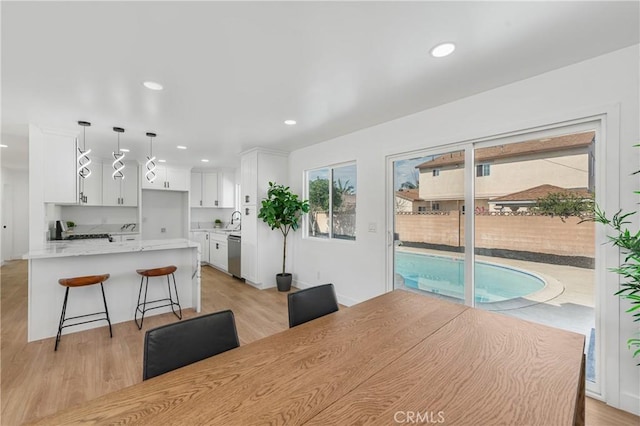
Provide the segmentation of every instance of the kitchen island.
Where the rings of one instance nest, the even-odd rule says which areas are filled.
[[[167,239],[118,242],[67,241],[47,243],[42,249],[30,251],[25,257],[29,262],[28,321],[28,342],[56,336],[64,296],[65,288],[58,284],[58,279],[89,275],[110,274],[110,278],[103,284],[112,324],[133,320],[139,291],[140,277],[135,270],[174,265],[178,267],[175,275],[179,298],[182,309],[192,308],[197,312],[201,310],[200,289],[200,252],[198,244],[186,239]],[[67,317],[103,310],[99,285],[70,289]],[[168,297],[166,279],[162,277],[150,280],[148,300]],[[105,321],[98,321],[64,329],[64,334],[107,325]],[[146,315],[155,315],[171,311],[170,306],[149,311]]]

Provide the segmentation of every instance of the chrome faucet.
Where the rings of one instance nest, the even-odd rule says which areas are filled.
[[[234,211],[231,216],[230,225],[233,225],[234,223],[234,218],[236,215],[237,214],[238,216],[237,221],[238,219],[238,226],[242,225],[241,224],[242,213],[239,211]]]

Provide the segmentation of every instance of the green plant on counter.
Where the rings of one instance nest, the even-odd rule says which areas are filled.
[[[66,224],[68,229],[71,229],[75,227],[77,225],[72,221],[67,221]]]
[[[618,268],[611,268],[611,271],[616,273],[622,277],[626,282],[621,283],[620,288],[615,294],[630,301],[631,307],[625,311],[633,316],[633,321],[640,321],[640,230],[634,231],[630,231],[627,226],[630,222],[626,220],[637,212],[624,212],[620,210],[609,219],[604,211],[596,206],[594,212],[594,221],[605,225],[612,230],[615,231],[615,235],[608,235],[609,241],[615,246],[619,248],[624,257],[623,263]],[[629,349],[635,348],[633,357],[640,355],[640,338],[629,338],[627,342]],[[633,175],[640,173],[640,170],[633,173]],[[640,191],[634,191],[635,194],[640,194]]]
[[[215,219],[214,223],[214,227],[219,228],[222,226],[222,221],[219,219]]]

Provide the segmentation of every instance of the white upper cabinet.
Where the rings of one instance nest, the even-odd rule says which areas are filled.
[[[78,189],[79,187],[78,202],[80,205],[93,206],[98,206],[102,205],[103,188],[102,187],[103,182],[102,165],[99,161],[93,161],[90,165],[92,172],[88,177],[84,178],[78,177]]]
[[[257,177],[258,155],[258,151],[253,151],[243,155],[241,159],[241,192],[242,190],[241,201],[242,205],[254,205],[257,203],[256,199],[257,189]]]
[[[208,172],[191,172],[191,179],[190,206],[193,207],[234,208],[235,181],[235,171],[218,171],[216,172],[210,171]]]
[[[142,189],[174,190],[175,191],[189,191],[190,171],[187,169],[183,169],[164,166],[157,166],[155,170],[156,176],[155,180],[152,182],[147,181],[145,175],[146,169],[141,166],[141,185]]]
[[[103,164],[102,183],[102,205],[107,206],[125,206],[134,207],[138,205],[138,164],[134,161],[126,161],[124,171],[125,179],[112,179],[113,170],[109,164]]]
[[[219,202],[218,199],[218,173],[205,172],[207,173],[202,173],[202,207],[218,207]]]
[[[236,174],[235,171],[224,171],[219,174],[218,180],[219,184],[218,198],[219,200],[219,207],[226,208],[234,208],[235,192],[235,178]]]
[[[198,172],[191,172],[190,193],[190,207],[202,207],[202,188],[203,184],[202,179],[202,173]]]

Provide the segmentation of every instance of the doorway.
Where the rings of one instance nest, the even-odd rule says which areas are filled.
[[[388,170],[392,172],[393,190],[392,226],[393,244],[389,250],[392,288],[399,288],[583,334],[585,339],[587,389],[594,394],[600,394],[599,376],[601,356],[597,298],[598,268],[595,223],[590,221],[596,199],[597,151],[600,122],[586,122],[574,125],[429,149],[388,158]]]

